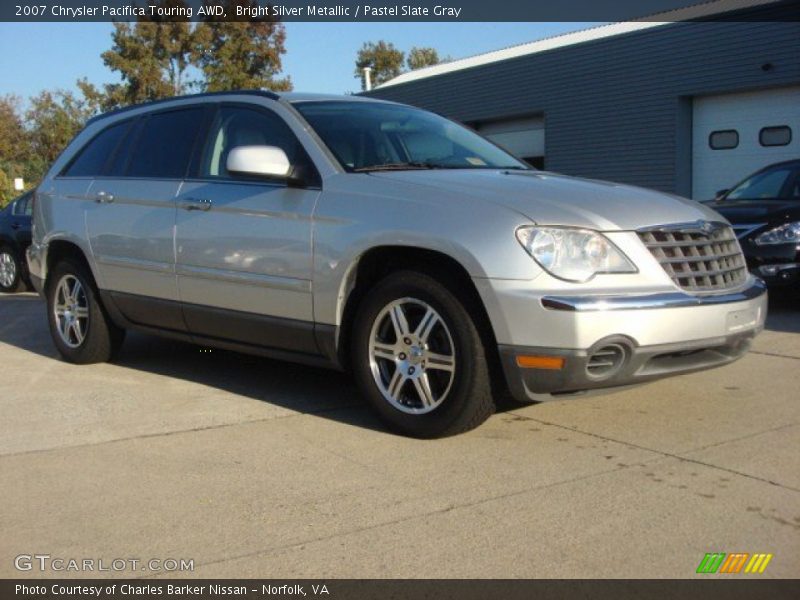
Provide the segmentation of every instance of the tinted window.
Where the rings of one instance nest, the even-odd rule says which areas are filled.
[[[19,199],[15,204],[13,210],[13,214],[19,216],[32,216],[32,209],[31,194],[26,194]]]
[[[202,122],[203,107],[196,107],[153,114],[146,118],[140,128],[125,175],[132,177],[167,178],[181,178],[185,176]]]
[[[139,131],[144,120],[140,118],[133,121],[132,127],[131,127],[122,143],[118,146],[116,151],[105,168],[103,174],[108,177],[122,177],[131,155],[132,144],[136,139]]]
[[[777,126],[775,127],[766,127],[761,129],[759,135],[759,141],[761,145],[766,147],[773,146],[784,146],[789,144],[792,139],[792,132],[789,126]]]
[[[222,106],[210,131],[209,140],[201,168],[201,177],[214,177],[229,178],[234,176],[228,173],[226,166],[228,156],[231,150],[239,146],[260,145],[275,146],[283,149],[292,165],[304,162],[305,154],[296,138],[286,123],[274,113],[237,106]],[[236,178],[247,177],[237,173]]]
[[[712,149],[717,150],[732,149],[737,147],[739,143],[739,136],[737,130],[724,130],[712,132],[709,136],[709,145]]]
[[[725,200],[751,200],[775,198],[780,197],[781,191],[792,174],[792,170],[788,167],[774,169],[758,173],[747,179],[740,184],[729,193]]]
[[[132,121],[128,120],[111,126],[96,136],[82,149],[78,155],[65,170],[63,174],[67,176],[80,177],[89,177],[101,175],[106,164],[130,128]]]

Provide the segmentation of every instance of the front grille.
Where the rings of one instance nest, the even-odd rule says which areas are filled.
[[[676,285],[687,291],[700,292],[723,290],[736,287],[745,281],[747,277],[746,263],[731,227],[723,224],[707,224],[699,223],[687,226],[664,227],[637,232],[640,238]]]

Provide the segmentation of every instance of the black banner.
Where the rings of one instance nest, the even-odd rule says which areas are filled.
[[[357,1],[349,0],[16,0],[0,4],[0,21],[21,22],[133,21],[137,20],[180,21],[220,20],[241,21],[274,20],[320,22],[404,22],[434,21],[447,22],[543,22],[547,21],[598,22],[623,21],[637,19],[656,21],[709,20],[771,20],[770,12],[797,5],[796,18],[800,19],[800,2],[796,0],[714,0],[707,2],[692,0],[508,0],[501,2],[489,2],[485,0],[407,0],[406,4],[392,0]]]
[[[317,598],[323,600],[491,600],[564,600],[574,598],[584,599],[643,600],[651,599],[666,600],[761,600],[787,600],[797,598],[800,581],[729,578],[702,580],[188,580],[184,579],[172,580],[0,580],[0,596],[5,600],[13,598],[76,600],[170,599],[234,598],[239,600]]]

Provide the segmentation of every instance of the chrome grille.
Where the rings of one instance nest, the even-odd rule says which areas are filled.
[[[702,223],[671,227],[663,227],[639,231],[638,235],[675,284],[687,291],[700,292],[723,290],[736,287],[745,281],[747,277],[746,263],[738,244],[734,231],[728,226],[721,223]]]

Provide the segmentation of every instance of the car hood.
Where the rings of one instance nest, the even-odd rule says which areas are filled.
[[[768,200],[760,200],[741,202],[727,202],[723,201],[709,203],[708,206],[721,214],[732,223],[750,224],[751,223],[781,221],[793,219],[800,219],[800,201]]]
[[[680,197],[647,189],[601,181],[570,177],[543,171],[509,171],[482,169],[442,169],[374,172],[369,175],[379,178],[429,188],[433,201],[440,194],[471,197],[495,203],[514,210],[539,224],[561,225],[590,228],[604,231],[631,230],[656,225],[693,222],[699,220],[722,220],[718,214],[699,203]]]

